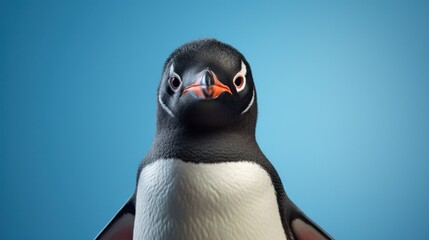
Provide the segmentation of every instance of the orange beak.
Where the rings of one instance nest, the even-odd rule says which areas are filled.
[[[216,99],[221,93],[226,92],[232,95],[232,92],[229,87],[221,83],[218,79],[214,72],[207,68],[202,72],[194,83],[188,86],[183,90],[182,95],[186,94],[187,92],[191,91],[197,94],[200,98],[207,99]]]

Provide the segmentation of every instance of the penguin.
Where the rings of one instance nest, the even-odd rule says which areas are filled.
[[[100,240],[125,240],[130,239],[141,240],[145,239],[154,240],[230,240],[234,239],[257,240],[326,240],[334,239],[309,218],[288,198],[278,173],[256,143],[255,133],[257,114],[257,95],[249,63],[239,51],[229,45],[214,39],[202,39],[188,42],[173,51],[164,64],[157,96],[158,101],[156,131],[156,136],[150,149],[138,167],[135,191],[125,204],[95,239]]]

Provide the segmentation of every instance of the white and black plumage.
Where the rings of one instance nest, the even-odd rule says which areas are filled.
[[[134,239],[138,240],[147,239],[153,240],[176,239],[180,240],[215,239],[223,240],[232,239],[260,239],[315,240],[332,238],[306,216],[286,195],[279,175],[260,149],[255,138],[257,111],[256,92],[250,67],[244,56],[231,46],[212,39],[205,39],[187,43],[175,50],[166,61],[158,91],[157,131],[153,145],[139,166],[135,193],[100,234],[95,238],[101,240]]]

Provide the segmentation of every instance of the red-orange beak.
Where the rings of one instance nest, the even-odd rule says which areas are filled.
[[[187,92],[191,91],[197,94],[200,98],[207,99],[216,99],[221,93],[226,92],[232,95],[232,92],[229,87],[221,83],[218,79],[214,72],[207,68],[199,75],[196,81],[192,84],[188,86],[183,90],[182,95],[186,94]]]

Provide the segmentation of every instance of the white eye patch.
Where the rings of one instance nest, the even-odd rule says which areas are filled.
[[[162,97],[160,93],[158,93],[158,100],[162,108],[172,117],[174,117],[174,115],[167,105],[163,102]],[[174,73],[175,75],[174,69],[174,65],[172,64],[170,68],[170,75],[171,77]]]

